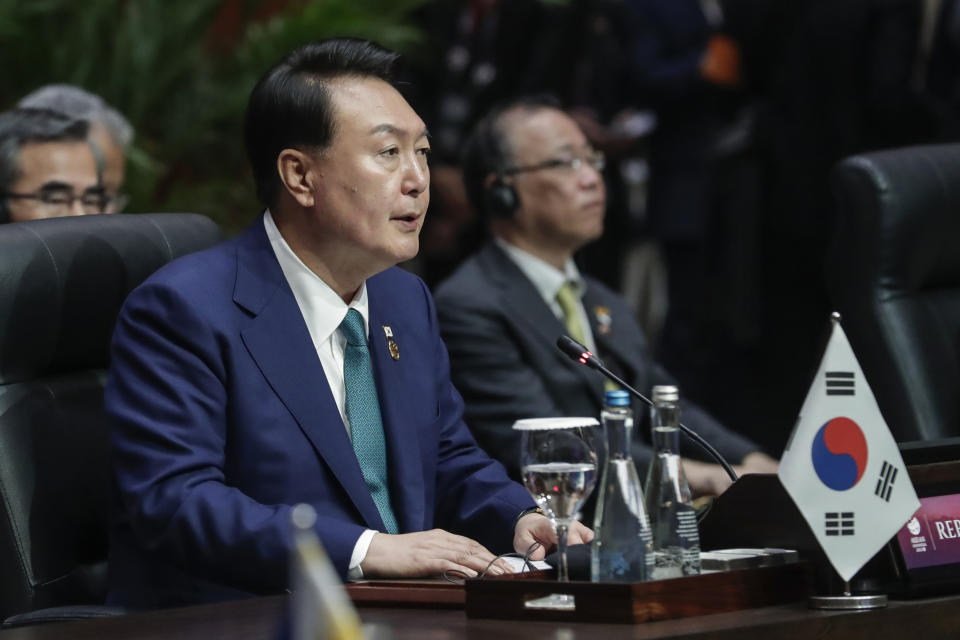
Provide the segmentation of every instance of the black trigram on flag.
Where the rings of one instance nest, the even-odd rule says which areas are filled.
[[[854,535],[854,512],[825,512],[825,535],[830,536],[850,536]]]
[[[835,395],[847,395],[851,396],[855,395],[855,387],[854,372],[846,371],[825,371],[826,387],[826,395],[830,396]]]
[[[889,502],[893,487],[897,474],[897,469],[884,460],[882,467],[876,486],[875,495]]]

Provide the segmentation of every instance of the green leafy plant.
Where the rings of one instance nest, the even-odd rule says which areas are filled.
[[[21,96],[46,83],[71,83],[95,92],[124,114],[137,130],[129,156],[126,189],[132,198],[128,211],[188,211],[209,214],[230,234],[243,227],[258,211],[242,144],[242,119],[248,93],[261,74],[291,49],[310,40],[347,35],[374,39],[401,52],[420,42],[420,32],[409,23],[409,15],[426,0],[321,0],[310,2],[231,0],[29,0],[0,0],[0,108],[11,108]]]

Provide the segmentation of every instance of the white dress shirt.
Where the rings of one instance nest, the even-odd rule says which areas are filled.
[[[346,339],[337,329],[350,308],[357,310],[363,318],[365,332],[369,337],[369,307],[366,286],[364,282],[348,306],[336,292],[302,262],[283,238],[268,209],[264,215],[265,231],[285,277],[292,291],[305,322],[325,374],[330,389],[349,437],[350,426],[346,411],[346,394],[343,370]],[[376,531],[367,529],[357,540],[350,560],[348,578],[354,581],[363,577],[360,565],[365,558],[371,541]]]
[[[544,301],[561,323],[565,324],[563,310],[556,298],[558,292],[565,282],[570,281],[573,285],[578,301],[577,308],[587,347],[590,351],[596,353],[596,346],[587,314],[582,302],[582,298],[587,289],[587,285],[572,259],[567,260],[562,271],[539,258],[497,237],[495,241],[506,253],[521,271],[532,283]]]

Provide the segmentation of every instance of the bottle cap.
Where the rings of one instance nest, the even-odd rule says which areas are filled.
[[[659,401],[666,402],[678,402],[679,397],[678,387],[673,385],[658,385],[653,387],[652,394],[654,403]]]
[[[630,406],[630,397],[628,392],[624,390],[611,390],[605,392],[605,396],[604,403],[609,406]]]
[[[549,417],[547,418],[531,418],[518,420],[514,423],[512,428],[516,430],[527,431],[531,431],[561,429],[572,429],[596,426],[600,424],[594,417]]]

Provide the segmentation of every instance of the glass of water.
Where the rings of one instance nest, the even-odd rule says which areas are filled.
[[[521,432],[521,462],[524,484],[538,504],[552,520],[557,533],[560,564],[558,568],[558,581],[568,582],[567,547],[567,534],[571,523],[594,487],[598,467],[597,452],[602,450],[603,432],[595,418],[543,418],[516,421],[513,428]],[[559,594],[553,594],[560,598],[572,598]]]

